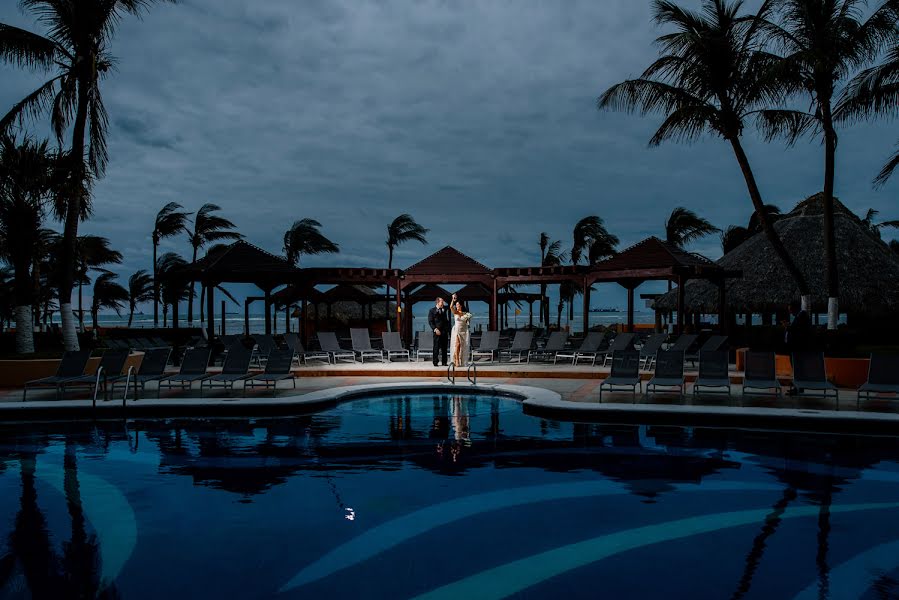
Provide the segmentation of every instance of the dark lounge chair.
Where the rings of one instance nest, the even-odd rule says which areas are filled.
[[[380,362],[383,362],[383,354],[381,350],[375,350],[371,345],[370,334],[368,328],[351,328],[350,331],[353,353],[358,356],[360,362],[364,364],[366,357],[370,359],[375,359]]]
[[[839,394],[837,389],[826,377],[825,361],[823,353],[817,352],[798,352],[793,355],[793,384],[796,389],[801,390],[801,394],[818,395],[826,399],[832,394],[839,409]]]
[[[194,382],[208,377],[207,370],[211,354],[210,348],[191,348],[186,351],[182,360],[181,366],[178,373],[166,376],[160,378],[157,388],[157,396],[158,398],[163,387],[170,388],[177,387],[183,390],[189,390]]]
[[[88,349],[78,351],[68,351],[63,354],[59,364],[55,375],[39,379],[26,382],[24,387],[22,399],[24,403],[29,388],[54,388],[56,391],[56,397],[60,398],[60,384],[67,380],[83,376],[91,353]]]
[[[355,362],[355,353],[351,350],[342,349],[334,332],[318,332],[317,337],[322,350],[327,353],[335,364],[340,360],[347,362]]]
[[[638,386],[642,394],[642,382],[640,378],[639,371],[640,362],[639,353],[635,349],[625,350],[626,351],[616,352],[612,357],[612,363],[610,376],[602,381],[599,388],[599,402],[602,403],[602,397],[603,389],[608,387],[608,391],[612,392],[624,389],[631,389],[634,403],[636,400],[636,396]]]
[[[655,374],[647,384],[646,396],[659,393],[658,387],[666,388],[663,392],[671,392],[676,390],[682,399],[685,394],[686,382],[684,374],[684,356],[682,352],[674,350],[661,350],[657,353]]]
[[[305,349],[299,337],[296,333],[287,333],[283,335],[285,343],[289,349],[293,351],[294,355],[294,360],[305,365],[308,360],[313,360],[330,363],[330,357],[327,352],[319,351],[309,351]]]
[[[408,362],[410,359],[410,352],[403,347],[401,337],[398,332],[382,332],[383,353],[389,363],[394,357],[402,358],[403,356]]]
[[[136,374],[132,376],[131,380],[134,386],[135,396],[135,400],[139,398],[138,387],[142,393],[145,390],[146,384],[152,381],[158,381],[165,376],[165,369],[172,351],[169,347],[160,347],[145,351],[138,370]],[[127,375],[121,375],[110,380],[111,392],[120,385],[125,385],[128,381]]]
[[[534,331],[517,331],[510,347],[499,352],[500,362],[504,356],[508,356],[509,363],[512,361],[513,356],[517,358],[517,362],[529,362],[531,347],[533,343]]]
[[[276,391],[278,382],[289,379],[292,380],[294,390],[296,387],[296,380],[291,371],[293,359],[293,351],[280,349],[272,351],[268,358],[264,372],[247,378],[244,383],[244,396],[248,388],[263,387],[272,389],[272,396],[274,396]]]
[[[434,352],[434,335],[432,331],[428,330],[419,331],[418,338],[418,343],[415,355],[415,360],[423,360],[423,357],[433,358]]]
[[[130,349],[118,349],[104,351],[97,370],[94,374],[87,374],[68,379],[60,383],[60,393],[63,397],[67,388],[78,388],[98,391],[94,388],[100,387],[104,390],[104,394],[108,397],[110,379],[120,376],[130,353]]]
[[[725,350],[717,350],[713,351],[700,351],[698,376],[693,386],[693,397],[699,395],[702,389],[707,390],[703,393],[727,394],[729,399],[731,395],[731,384],[729,376],[729,353]]]
[[[703,352],[710,352],[722,350],[726,344],[729,336],[716,335],[712,335],[704,342],[696,354],[690,354],[685,357],[686,360],[691,362],[693,366],[700,358],[700,354]]]
[[[547,360],[551,357],[555,363],[557,353],[563,352],[568,341],[568,332],[556,331],[551,333],[544,347],[535,351],[530,354],[529,359]]]
[[[662,347],[667,338],[667,334],[661,333],[659,334],[654,334],[647,339],[642,345],[640,349],[641,367],[647,371],[653,368],[656,358],[658,352]]]
[[[609,332],[588,332],[577,350],[556,352],[554,359],[554,365],[559,358],[571,358],[574,366],[581,360],[590,360],[592,365],[595,365],[597,355],[601,353],[600,348]]]
[[[217,387],[232,390],[235,383],[239,381],[243,381],[250,376],[249,369],[253,354],[253,350],[246,348],[242,343],[238,342],[231,346],[225,358],[221,373],[215,374],[200,380],[200,395],[202,396],[205,387],[212,388]]]
[[[268,355],[274,350],[279,347],[271,334],[255,334],[252,336],[255,343],[255,349],[253,352],[252,356],[255,360],[256,364],[261,366]]]
[[[667,350],[680,351],[686,355],[698,338],[698,335],[692,334],[681,334]]]
[[[873,353],[870,358],[867,380],[857,391],[857,408],[859,408],[863,393],[866,400],[870,399],[872,395],[888,394],[899,395],[899,355],[878,354]]]
[[[478,358],[484,358],[483,362],[493,362],[497,357],[499,350],[500,331],[487,331],[482,334],[478,349],[471,352],[471,357],[472,361]]]
[[[774,352],[747,351],[744,356],[745,367],[741,398],[745,398],[746,395],[765,396],[773,396],[778,399],[782,393],[782,386],[776,377],[776,357]],[[755,392],[747,394],[747,389],[757,390]]]
[[[635,333],[619,333],[613,340],[609,347],[606,351],[600,353],[603,357],[603,362],[602,366],[605,367],[615,352],[623,352],[634,348],[635,338]]]

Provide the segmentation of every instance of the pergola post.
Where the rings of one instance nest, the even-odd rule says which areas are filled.
[[[588,283],[586,278],[584,278],[583,293],[583,309],[582,320],[583,332],[586,334],[589,330],[589,322],[590,294],[590,286]]]
[[[179,327],[178,307],[179,303],[178,300],[175,300],[172,305],[172,328],[176,331]]]
[[[401,338],[403,334],[402,325],[402,314],[401,310],[402,304],[402,296],[401,283],[399,277],[396,281],[396,313],[395,317],[396,321],[396,331],[400,333]]]
[[[300,316],[299,329],[300,336],[303,341],[304,346],[308,345],[307,306],[308,306],[305,296],[302,300],[301,312]]]
[[[222,299],[221,303],[221,307],[220,322],[221,320],[220,329],[221,334],[223,337],[226,333],[226,301]]]
[[[264,310],[265,328],[264,330],[266,335],[271,335],[272,331],[271,324],[272,326],[271,303],[271,291],[268,287],[264,291],[264,304],[265,302]]]
[[[247,296],[244,303],[244,312],[245,336],[250,336],[250,326],[249,309],[252,299]]]
[[[285,320],[285,333],[290,333],[290,304],[289,302],[285,304],[284,314]]]
[[[496,331],[498,329],[497,325],[498,321],[498,308],[497,285],[496,279],[493,277],[492,284],[492,289],[489,313],[489,317],[488,330]]]
[[[633,333],[634,329],[634,285],[630,282],[627,286],[627,332]]]
[[[684,317],[685,293],[684,286],[685,281],[682,276],[678,276],[677,281],[677,301],[676,305],[677,315],[677,323],[676,330],[677,334],[683,334],[685,322]]]
[[[528,300],[529,312],[529,329],[533,329],[534,325],[533,324],[533,300],[529,301]]]
[[[724,278],[721,278],[718,282],[718,313],[719,329],[722,334],[726,332],[727,328],[726,315],[726,287]]]
[[[206,303],[207,301],[206,313],[207,337],[210,342],[215,338],[214,313],[214,293],[215,285],[209,282],[206,286]]]

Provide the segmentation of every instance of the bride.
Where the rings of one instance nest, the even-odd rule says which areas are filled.
[[[457,367],[465,366],[468,362],[469,358],[470,341],[469,324],[472,317],[471,313],[467,312],[464,306],[457,298],[456,294],[453,294],[450,305],[450,309],[455,317],[455,324],[452,331],[451,338],[451,351],[453,364]]]

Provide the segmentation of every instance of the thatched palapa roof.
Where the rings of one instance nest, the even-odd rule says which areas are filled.
[[[840,312],[876,314],[899,310],[899,261],[887,245],[871,232],[857,216],[835,198],[834,221],[840,290]],[[743,278],[727,280],[726,301],[728,309],[735,312],[759,312],[776,310],[799,298],[798,289],[764,233],[759,232],[716,262],[726,269],[742,270]],[[776,221],[774,225],[790,255],[806,278],[811,289],[813,310],[825,311],[827,300],[823,251],[823,194],[817,194],[797,204],[793,210]],[[718,309],[718,291],[716,286],[704,280],[691,280],[685,286],[685,310],[716,313]],[[655,308],[672,311],[676,306],[676,292],[671,292],[656,299]]]

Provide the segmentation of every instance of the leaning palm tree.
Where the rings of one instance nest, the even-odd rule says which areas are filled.
[[[608,231],[600,217],[593,215],[581,219],[575,226],[573,233],[573,243],[570,255],[572,264],[577,265],[585,254],[589,264],[594,264],[599,261],[615,254],[619,239]]]
[[[26,137],[21,143],[12,137],[4,135],[0,137],[0,256],[13,268],[14,280],[13,292],[16,324],[16,352],[21,353],[34,353],[33,323],[35,292],[32,268],[34,259],[38,254],[41,226],[45,210],[52,188],[51,181],[53,166],[53,158],[46,141],[38,143]]]
[[[169,202],[157,213],[152,234],[153,254],[153,285],[157,286],[157,275],[156,270],[158,246],[163,239],[177,235],[183,232],[188,232],[187,225],[190,213],[182,210],[182,206],[175,202]],[[154,326],[158,326],[158,290],[154,286],[155,292],[153,297],[154,309]]]
[[[417,241],[424,245],[428,244],[427,243],[426,235],[430,230],[417,223],[411,215],[404,213],[395,218],[387,227],[387,231],[388,235],[386,243],[388,250],[388,269],[392,269],[392,264],[394,249],[399,245],[411,241]],[[386,292],[385,313],[389,321],[390,305],[390,292],[388,287]]]
[[[568,252],[562,250],[562,244],[560,240],[551,241],[547,233],[543,232],[540,234],[541,262],[541,266],[559,266],[563,264],[568,260],[569,256]],[[550,317],[547,293],[546,284],[541,284],[541,308],[543,321],[548,327]],[[559,291],[561,296],[562,290]]]
[[[163,313],[163,327],[167,326],[168,308],[185,300],[193,295],[191,284],[178,278],[173,278],[168,276],[171,272],[184,269],[189,264],[184,258],[173,252],[168,252],[161,255],[157,260],[156,271],[159,278],[159,284],[157,288],[159,293],[159,301],[162,305]]]
[[[321,223],[313,219],[305,218],[294,222],[284,235],[283,244],[283,250],[288,261],[295,265],[299,265],[301,256],[306,255],[332,254],[339,252],[339,246],[320,233]]]
[[[215,244],[208,249],[206,253],[206,257],[213,257],[225,251],[230,246],[227,244]],[[200,300],[200,319],[202,323],[204,319],[205,296],[206,287],[201,287]],[[220,285],[216,285],[215,289],[221,292],[226,297],[239,306],[239,303],[233,295],[226,289]]]
[[[825,278],[828,297],[828,329],[836,329],[839,312],[839,290],[834,223],[834,189],[837,136],[835,123],[842,116],[834,111],[834,104],[840,89],[855,72],[871,64],[897,34],[895,0],[882,1],[866,20],[861,18],[867,0],[775,0],[780,23],[765,19],[763,28],[773,43],[785,55],[777,67],[777,81],[791,94],[808,97],[811,107],[809,112],[794,110],[764,111],[768,138],[782,136],[793,142],[804,133],[813,131],[822,135],[824,150],[823,209]]]
[[[135,311],[140,303],[151,301],[155,298],[155,285],[153,277],[145,270],[141,269],[132,274],[129,278],[128,283],[128,288],[129,314],[128,327],[131,327]]]
[[[120,252],[111,248],[110,241],[104,237],[93,235],[78,236],[76,257],[77,263],[77,268],[76,272],[78,285],[78,313],[81,331],[84,331],[83,310],[83,285],[91,283],[90,272],[94,270],[103,273],[108,273],[106,267],[113,264],[121,264],[123,257]],[[62,252],[62,248],[58,247],[56,252]]]
[[[225,240],[236,240],[242,238],[242,235],[233,230],[236,226],[229,220],[214,214],[222,208],[217,205],[208,202],[198,210],[193,222],[193,231],[188,231],[193,254],[192,262],[196,262],[198,251],[208,243]],[[189,326],[193,321],[193,302],[195,282],[191,281],[191,294],[188,298],[187,320]]]
[[[59,286],[64,343],[67,350],[78,350],[78,342],[71,310],[71,297],[76,281],[76,262],[78,226],[89,200],[88,179],[104,175],[107,159],[106,137],[108,117],[100,92],[100,83],[114,67],[115,61],[109,50],[118,25],[126,14],[141,16],[151,4],[164,0],[20,0],[21,7],[32,12],[49,33],[45,36],[5,24],[0,24],[0,60],[22,68],[42,71],[50,75],[50,79],[13,106],[0,120],[0,132],[8,131],[10,127],[26,118],[49,113],[53,130],[60,144],[71,125],[71,143],[68,155],[67,180],[61,214],[64,224]]]
[[[656,23],[672,27],[673,31],[657,38],[662,55],[637,78],[614,85],[601,95],[597,102],[599,109],[621,109],[642,114],[661,113],[666,118],[649,142],[652,147],[669,140],[693,142],[708,132],[729,143],[742,172],[752,204],[769,241],[807,303],[810,293],[808,285],[764,211],[765,204],[741,140],[747,123],[759,110],[780,102],[784,94],[781,86],[772,80],[770,73],[776,61],[763,50],[759,24],[770,12],[770,2],[766,0],[755,15],[740,14],[741,0],[703,0],[701,13],[696,13],[682,8],[672,2],[657,0],[653,3]]]
[[[117,275],[110,272],[104,272],[99,275],[94,282],[93,291],[93,296],[91,306],[91,312],[94,336],[98,331],[98,319],[99,311],[103,309],[112,309],[120,316],[125,304],[129,302],[129,291],[116,282]]]
[[[709,221],[684,207],[676,207],[671,213],[665,223],[665,236],[667,242],[679,248],[683,249],[693,242],[709,235],[720,232],[720,229],[712,225]]]
[[[865,217],[862,221],[863,225],[874,235],[878,238],[881,238],[882,234],[881,230],[887,228],[895,228],[899,229],[899,220],[890,220],[877,222],[876,220],[879,211],[872,209],[868,209]]]

